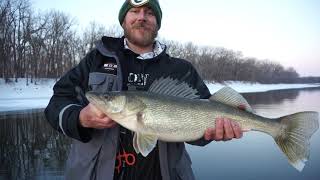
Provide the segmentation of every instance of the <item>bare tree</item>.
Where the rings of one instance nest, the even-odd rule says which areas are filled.
[[[45,48],[48,61],[45,66],[46,73],[46,77],[60,77],[64,73],[66,68],[69,68],[65,60],[66,60],[65,52],[68,48],[70,38],[74,32],[72,30],[73,21],[65,14],[57,11],[51,11],[48,15],[49,17],[47,29],[48,34],[45,43],[46,48]]]
[[[115,25],[108,28],[95,22],[90,23],[83,33],[79,33],[72,18],[62,12],[52,10],[47,13],[39,13],[35,15],[32,10],[30,0],[0,0],[0,77],[7,79],[14,77],[16,81],[21,77],[27,78],[27,84],[35,82],[34,80],[41,77],[58,78],[73,66],[91,50],[95,47],[95,43],[104,35],[115,37],[119,37],[123,35],[122,29],[119,25]],[[198,46],[191,42],[187,43],[181,43],[160,38],[157,38],[162,42],[167,45],[167,52],[174,57],[186,59],[192,63],[204,80],[221,82],[228,80],[246,81],[266,83],[275,83],[284,82],[288,83],[299,82],[303,80],[315,81],[318,79],[313,77],[305,78],[299,78],[299,74],[292,67],[286,68],[278,63],[260,59],[243,57],[242,53],[221,47]]]

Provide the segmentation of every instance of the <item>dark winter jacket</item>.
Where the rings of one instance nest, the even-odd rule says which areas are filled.
[[[52,127],[73,139],[73,143],[67,163],[66,175],[66,179],[113,179],[116,153],[118,144],[119,130],[118,126],[111,128],[102,130],[86,128],[82,127],[79,123],[79,113],[88,103],[84,96],[85,92],[92,90],[97,91],[102,93],[107,91],[118,90],[127,90],[133,87],[137,90],[147,90],[151,83],[156,79],[169,76],[187,82],[199,92],[201,98],[208,98],[210,94],[207,88],[192,65],[188,62],[184,60],[171,57],[164,51],[153,59],[145,60],[136,59],[138,55],[129,50],[124,48],[124,38],[116,38],[104,37],[97,44],[96,48],[87,54],[85,58],[81,60],[79,64],[64,75],[54,86],[54,93],[45,111],[46,117]],[[163,179],[194,179],[191,167],[191,161],[189,156],[185,149],[184,143],[170,143],[159,141],[158,143],[160,162],[160,168]],[[205,145],[209,142],[203,139],[193,142],[189,142],[190,144]]]

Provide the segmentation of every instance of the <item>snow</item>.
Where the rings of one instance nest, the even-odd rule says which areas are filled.
[[[316,87],[320,87],[320,83],[316,84],[264,84],[256,83],[244,82],[232,81],[228,81],[222,84],[220,83],[207,83],[207,85],[209,89],[212,94],[221,88],[225,86],[229,86],[235,90],[240,93],[262,92],[264,92],[274,90],[292,89],[309,88]]]
[[[0,111],[7,111],[27,109],[38,108],[43,108],[47,106],[49,100],[53,93],[52,89],[55,81],[51,79],[42,79],[37,81],[37,85],[29,83],[28,87],[26,84],[26,79],[18,79],[17,83],[13,82],[8,84],[4,82],[4,79],[0,79]]]
[[[37,80],[37,85],[33,84],[26,85],[26,79],[18,79],[17,83],[14,82],[7,84],[0,77],[0,111],[9,111],[27,109],[38,108],[42,108],[46,107],[53,93],[52,89],[55,82],[55,80],[51,79],[43,79]],[[236,82],[230,81],[223,84],[217,83],[207,83],[208,88],[209,88],[211,93],[213,93],[225,86],[229,86],[237,91],[241,93],[248,92],[263,92],[272,90],[289,89],[303,88],[310,87],[320,87],[320,84],[265,84],[240,82]]]

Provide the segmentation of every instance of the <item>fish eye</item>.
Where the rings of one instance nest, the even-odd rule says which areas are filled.
[[[112,96],[107,95],[103,95],[104,99],[108,101],[110,101],[114,99]]]

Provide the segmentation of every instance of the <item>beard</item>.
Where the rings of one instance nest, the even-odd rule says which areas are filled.
[[[137,46],[143,47],[147,47],[153,44],[158,33],[157,26],[154,26],[149,24],[145,22],[138,22],[134,23],[130,28],[124,21],[123,26],[124,31],[124,35],[128,40],[128,41]]]

